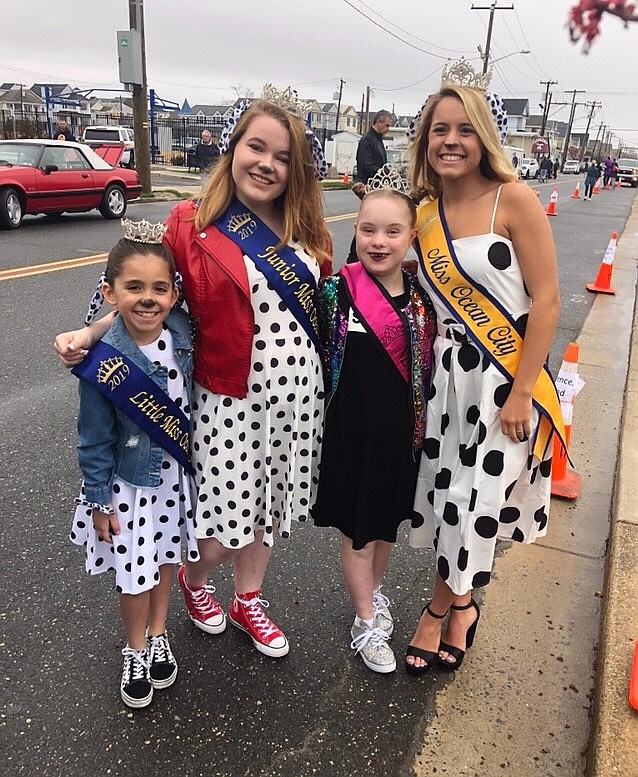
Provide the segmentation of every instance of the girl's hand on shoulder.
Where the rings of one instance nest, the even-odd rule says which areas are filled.
[[[120,531],[119,521],[116,514],[111,515],[103,513],[95,509],[92,510],[93,525],[99,537],[105,542],[112,543],[112,535],[119,535]]]
[[[57,353],[63,366],[70,368],[78,364],[83,360],[92,344],[86,332],[87,328],[63,333],[57,335],[53,343],[53,348]]]
[[[531,395],[520,393],[512,390],[501,411],[500,419],[501,423],[501,430],[504,435],[509,437],[514,442],[523,442],[527,440],[531,433],[531,423],[533,407]],[[522,429],[522,435],[519,434]]]

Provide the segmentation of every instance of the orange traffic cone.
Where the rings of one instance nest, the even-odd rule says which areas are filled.
[[[600,194],[601,190],[601,179],[600,176],[597,180],[593,190],[593,194]]]
[[[629,703],[634,709],[638,711],[638,641],[636,641],[634,647],[634,652],[632,666],[630,675],[629,692]]]
[[[615,295],[616,291],[611,288],[611,281],[613,269],[613,262],[615,254],[618,236],[616,232],[612,232],[610,241],[607,248],[596,278],[594,282],[586,285],[587,290],[593,292],[597,292]]]
[[[348,184],[349,182],[349,177],[347,169],[346,170],[343,177],[343,182],[344,184]]]
[[[606,189],[604,190],[611,190],[611,185],[610,181],[608,181],[604,188]]]
[[[568,470],[568,451],[570,442],[573,408],[578,377],[579,345],[572,342],[567,347],[557,379],[557,388],[561,402],[561,407],[565,428],[565,442],[567,449],[563,448],[562,444],[556,435],[554,438],[551,477],[551,494],[566,499],[576,499],[579,495],[581,480],[580,475],[572,470]]]
[[[550,202],[547,209],[546,214],[549,216],[557,216],[556,209],[556,205],[558,198],[558,192],[555,186],[550,198]]]
[[[580,182],[577,182],[574,191],[572,195],[572,199],[580,199]]]
[[[615,188],[618,189],[622,188],[622,185],[620,179],[617,179],[616,182]]]

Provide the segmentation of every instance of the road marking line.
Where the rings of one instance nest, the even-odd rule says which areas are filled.
[[[1,271],[0,272],[0,281],[16,279],[35,275],[87,266],[104,262],[109,254],[103,253],[100,254],[53,262]]]
[[[12,280],[36,275],[88,266],[106,261],[107,253],[93,255],[23,267],[0,271],[0,281]],[[357,213],[353,213],[328,217],[325,219],[326,223],[351,219],[356,217]]]

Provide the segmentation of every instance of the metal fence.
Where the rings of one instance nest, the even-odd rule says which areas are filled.
[[[155,116],[149,117],[154,136],[151,145],[151,158],[154,163],[162,163],[180,166],[193,166],[193,148],[200,140],[202,131],[209,130],[214,137],[220,135],[224,123],[211,118],[192,116]],[[0,139],[48,138],[46,117],[44,113],[35,114],[14,112],[3,110],[0,114]],[[85,127],[91,125],[116,125],[132,127],[132,116],[115,116],[111,113],[93,114],[89,122],[89,117],[69,116],[69,124],[76,138],[80,141]]]

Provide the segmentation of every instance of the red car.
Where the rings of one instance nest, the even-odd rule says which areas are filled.
[[[127,202],[140,196],[141,186],[136,171],[117,166],[125,150],[124,146],[99,146],[94,149],[80,143],[33,139],[0,141],[0,228],[13,229],[18,228],[24,215],[44,213],[50,216],[58,216],[64,212],[86,212],[95,208],[107,219],[121,218],[126,213]]]

